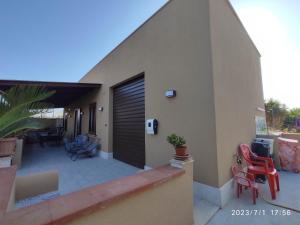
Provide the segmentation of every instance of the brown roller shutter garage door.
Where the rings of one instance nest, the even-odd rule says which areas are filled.
[[[144,81],[144,77],[139,77],[139,78],[132,80],[114,88],[113,90],[114,94],[113,101],[113,154],[114,158],[140,168],[143,168],[145,164],[145,100]]]

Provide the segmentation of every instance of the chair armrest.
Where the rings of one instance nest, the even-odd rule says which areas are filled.
[[[238,172],[243,174],[248,178],[253,181],[255,180],[255,178],[254,174],[239,170]]]
[[[256,165],[265,166],[266,164],[266,162],[264,161],[260,162],[262,161],[251,161],[251,164]]]
[[[258,156],[255,158],[259,160],[266,161],[268,163],[268,167],[274,168],[274,166],[272,158]]]
[[[251,186],[251,182],[250,182],[248,178],[247,180],[247,178],[236,175],[235,174],[234,178],[239,184],[238,180],[240,180],[238,179],[246,181],[249,187]]]
[[[258,165],[264,167],[265,171],[268,171],[269,168],[268,163],[267,161],[260,162],[258,161],[251,161],[251,164],[254,165]]]
[[[16,199],[17,201],[23,199],[50,192],[57,191],[58,189],[58,171],[46,171],[48,172],[37,173],[24,176],[22,176],[16,177],[16,186],[15,193]]]

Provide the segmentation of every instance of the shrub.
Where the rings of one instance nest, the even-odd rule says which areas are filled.
[[[172,134],[167,137],[167,141],[176,148],[179,147],[180,147],[186,144],[186,142],[184,138],[184,137],[179,136],[175,134]]]

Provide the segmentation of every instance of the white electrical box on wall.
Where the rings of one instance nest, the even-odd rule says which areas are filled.
[[[146,122],[146,130],[147,134],[151,134],[153,135],[157,134],[158,127],[158,123],[157,119],[147,119]]]

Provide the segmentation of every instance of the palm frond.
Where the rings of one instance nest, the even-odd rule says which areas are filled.
[[[16,107],[20,108],[35,102],[39,102],[44,100],[48,98],[53,95],[56,91],[47,91],[45,88],[36,86],[29,86],[23,85],[21,86],[16,86],[9,89],[8,91],[0,93],[0,116],[12,109]]]
[[[0,92],[0,137],[4,137],[9,135],[14,132],[30,128],[31,129],[38,126],[35,124],[30,125],[30,120],[26,120],[29,118],[39,113],[47,112],[47,110],[53,105],[40,101],[43,101],[53,95],[56,91],[47,91],[45,88],[36,86],[23,86],[25,85],[13,87],[5,92]]]
[[[5,128],[0,131],[0,137],[6,137],[10,135],[14,134],[21,131],[28,130],[33,130],[46,128],[48,124],[41,121],[36,120],[33,118],[28,118],[21,120]]]

